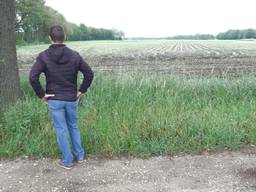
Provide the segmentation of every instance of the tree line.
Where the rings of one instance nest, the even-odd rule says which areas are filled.
[[[179,40],[206,40],[215,39],[215,36],[210,34],[198,34],[194,35],[179,35],[171,37],[166,38],[168,39]]]
[[[216,39],[225,40],[225,39],[229,40],[242,39],[251,39],[256,38],[256,29],[245,29],[241,30],[229,30],[225,32],[221,33],[219,33],[216,37]]]
[[[256,29],[243,29],[241,30],[237,29],[236,30],[232,29],[228,30],[228,31],[220,33],[215,36],[210,34],[205,34],[187,35],[178,35],[170,37],[167,37],[167,39],[172,39],[179,40],[183,39],[184,40],[209,40],[213,39],[226,40],[246,39],[256,39]]]
[[[51,25],[57,24],[61,25],[65,28],[67,39],[68,40],[76,41],[81,40],[119,40],[124,38],[124,32],[117,30],[113,29],[109,29],[89,27],[83,24],[77,25],[73,23],[68,22],[62,14],[50,7],[45,5],[45,0],[15,0],[16,10],[16,20],[15,24],[17,44],[25,42],[29,43],[36,42],[47,42],[48,30]]]
[[[209,40],[214,39],[225,40],[229,40],[246,39],[256,39],[256,29],[250,29],[234,30],[232,29],[225,32],[222,32],[216,35],[216,36],[209,34],[205,34],[187,35],[180,35],[169,37],[166,39],[183,40]]]

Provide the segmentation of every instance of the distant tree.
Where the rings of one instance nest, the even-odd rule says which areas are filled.
[[[242,30],[229,30],[225,32],[219,33],[216,37],[217,39],[230,40],[241,39],[245,39],[256,38],[256,30],[254,29],[246,29]]]
[[[0,3],[0,40],[1,44],[0,53],[0,112],[2,113],[5,107],[12,103],[16,101],[20,94],[20,84],[17,63],[16,51],[15,30],[15,0],[1,0]]]
[[[240,39],[240,30],[229,30],[227,36],[228,34],[228,39]]]
[[[27,42],[40,41],[42,36],[41,31],[42,27],[44,24],[46,16],[44,6],[45,8],[45,1],[43,0],[16,0],[16,29],[17,33],[23,33],[23,39]]]
[[[122,40],[124,37],[124,32],[113,29],[96,28],[92,27],[87,27],[86,25],[82,24],[78,25],[80,26],[78,28],[74,23],[72,33],[68,36],[69,40],[75,40],[73,41],[80,40]]]
[[[114,38],[118,40],[120,40],[124,39],[125,35],[126,34],[122,31],[117,30],[113,29],[114,34]]]
[[[69,27],[69,23],[66,20],[64,16],[57,11],[50,7],[46,6],[43,9],[45,16],[43,25],[42,25],[40,30],[42,31],[42,38],[47,40],[48,42],[48,29],[53,25],[57,25],[55,24],[61,25],[63,26],[67,35],[67,36],[72,33],[72,32]]]
[[[88,27],[83,24],[80,24],[79,28],[80,30],[81,36],[80,40],[90,40],[91,39],[90,36],[90,31]]]
[[[75,24],[74,23],[70,23],[68,24],[71,31],[71,32],[67,37],[68,40],[73,41],[80,41],[82,40],[82,36],[80,28]]]
[[[245,29],[244,36],[246,39],[256,38],[256,30],[252,29],[247,29],[246,31]]]
[[[240,39],[240,31],[238,30],[228,30],[228,31],[224,33],[223,38],[226,39],[232,40],[233,39]]]

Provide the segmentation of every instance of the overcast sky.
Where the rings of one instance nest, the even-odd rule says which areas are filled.
[[[163,37],[177,35],[181,35],[201,33],[205,33],[216,34],[231,29],[235,29],[256,28],[256,0],[46,0],[46,5],[48,5],[55,9],[65,16],[66,20],[78,24],[83,23],[88,26],[111,29],[113,28],[124,31],[126,37]]]

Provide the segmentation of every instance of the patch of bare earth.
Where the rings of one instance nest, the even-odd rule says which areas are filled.
[[[30,191],[41,192],[80,192],[84,191],[93,192],[126,192],[130,191],[139,192],[167,192],[165,191],[177,192],[251,192],[256,190],[256,149],[249,149],[238,152],[225,152],[214,154],[190,155],[170,157],[166,156],[154,157],[148,159],[130,158],[122,158],[109,160],[105,159],[89,158],[82,164],[76,164],[72,170],[64,170],[56,165],[57,159],[42,159],[34,160],[23,158],[12,160],[4,160],[0,161],[0,192],[26,192]]]
[[[255,74],[256,70],[256,56],[242,56],[240,55],[233,57],[223,55],[221,56],[210,55],[206,56],[198,55],[180,55],[169,55],[159,54],[152,56],[135,57],[121,56],[106,56],[88,57],[87,61],[92,67],[94,71],[112,72],[119,73],[134,72],[139,71],[149,73],[173,74],[178,75],[219,75],[224,76],[228,74],[234,75],[245,74]],[[28,73],[32,65],[33,61],[19,61],[20,64],[19,70],[21,74]]]

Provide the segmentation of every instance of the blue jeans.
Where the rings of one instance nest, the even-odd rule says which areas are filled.
[[[48,100],[48,107],[51,114],[52,119],[55,129],[58,144],[60,149],[62,153],[62,159],[63,163],[67,166],[69,166],[73,164],[73,160],[80,160],[84,159],[85,152],[81,145],[80,131],[77,125],[77,112],[78,104],[75,100],[74,102],[58,100]]]

